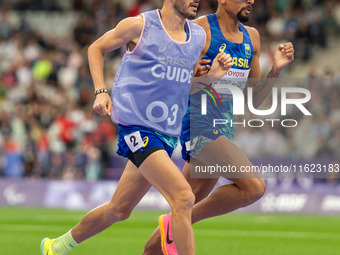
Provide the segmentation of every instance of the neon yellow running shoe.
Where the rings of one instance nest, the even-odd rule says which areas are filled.
[[[53,254],[52,251],[52,246],[56,240],[57,239],[53,239],[45,238],[41,241],[40,249],[41,251],[41,255],[56,255],[58,254]]]

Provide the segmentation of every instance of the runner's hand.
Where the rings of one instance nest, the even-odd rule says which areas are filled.
[[[97,95],[94,103],[93,108],[98,114],[102,116],[109,115],[109,116],[111,115],[112,107],[112,103],[109,95],[107,94],[109,93],[102,93]]]
[[[211,61],[207,59],[200,59],[198,62],[198,67],[194,76],[197,77],[198,77],[202,76],[206,74],[210,71],[211,65],[209,64]]]
[[[226,74],[230,69],[232,65],[232,59],[230,55],[225,53],[226,52],[222,52],[217,55],[213,61],[210,71],[208,72],[208,76],[214,78],[220,78]]]

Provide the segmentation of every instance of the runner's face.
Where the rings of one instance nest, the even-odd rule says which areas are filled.
[[[184,17],[188,19],[192,19],[196,17],[197,11],[199,4],[199,0],[175,0],[174,8]]]
[[[236,5],[238,11],[237,13],[237,17],[240,22],[246,22],[249,20],[250,14],[253,9],[254,0],[231,0],[232,4]]]

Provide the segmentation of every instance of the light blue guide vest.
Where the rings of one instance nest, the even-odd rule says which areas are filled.
[[[125,125],[134,125],[146,127],[167,135],[174,136],[179,136],[181,131],[182,121],[187,108],[188,99],[193,75],[193,68],[201,53],[205,43],[205,32],[201,27],[188,20],[186,21],[189,32],[189,39],[185,42],[177,42],[173,40],[165,30],[158,10],[153,10],[142,14],[144,21],[144,27],[139,41],[132,52],[127,49],[121,62],[115,78],[111,95],[113,106],[113,110],[111,117],[115,123]]]

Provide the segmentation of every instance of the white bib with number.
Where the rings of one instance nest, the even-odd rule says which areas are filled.
[[[137,131],[125,136],[124,135],[124,139],[127,144],[129,148],[133,153],[137,151],[139,149],[143,147],[144,143],[139,131]]]

